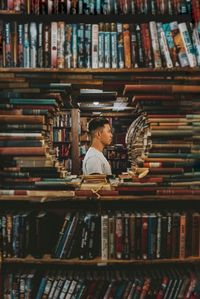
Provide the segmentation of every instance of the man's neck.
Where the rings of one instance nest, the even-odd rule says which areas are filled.
[[[104,147],[102,143],[101,143],[97,140],[93,140],[91,146],[92,147],[101,152],[103,152]]]

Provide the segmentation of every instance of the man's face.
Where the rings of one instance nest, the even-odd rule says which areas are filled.
[[[99,132],[99,136],[101,143],[105,146],[110,145],[112,141],[113,134],[112,133],[111,128],[109,124],[105,124],[103,128],[102,129],[101,128]]]

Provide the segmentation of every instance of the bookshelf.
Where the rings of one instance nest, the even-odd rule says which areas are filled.
[[[151,259],[121,258],[102,258],[104,251],[98,243],[97,248],[98,254],[91,260],[87,258],[83,260],[76,257],[58,259],[51,256],[49,252],[36,259],[29,254],[22,257],[3,257],[1,261],[4,293],[9,294],[9,289],[16,291],[16,284],[23,294],[23,283],[32,284],[37,293],[45,279],[51,280],[51,290],[53,290],[53,282],[60,280],[60,293],[63,297],[67,294],[61,293],[61,287],[64,287],[64,281],[69,281],[72,288],[69,292],[74,292],[74,298],[86,298],[88,294],[101,299],[103,289],[105,294],[111,288],[114,294],[118,293],[119,298],[123,298],[125,289],[130,292],[135,283],[145,296],[145,287],[149,290],[150,286],[156,292],[161,291],[165,273],[170,280],[172,276],[177,277],[180,284],[176,285],[175,281],[171,282],[172,286],[167,282],[165,293],[175,298],[183,285],[180,275],[185,275],[190,284],[194,282],[188,274],[190,270],[198,279],[200,258],[199,253],[195,257],[191,253],[175,258],[156,258]],[[46,67],[12,67],[2,67],[6,58],[9,63],[9,57],[5,57],[5,44],[3,44],[3,52],[0,43],[0,87],[3,96],[13,93],[26,96],[31,95],[38,99],[47,94],[52,98],[52,92],[57,103],[53,115],[69,113],[63,110],[66,105],[71,104],[83,88],[98,88],[108,91],[116,91],[119,96],[129,96],[129,108],[134,106],[133,98],[138,91],[128,91],[127,86],[132,85],[142,85],[139,95],[145,96],[151,94],[155,95],[149,86],[163,86],[168,85],[171,89],[167,92],[176,97],[183,95],[187,90],[195,97],[199,97],[200,66],[190,67],[175,66],[168,69],[163,62],[161,67],[134,67],[134,62],[126,68],[88,68],[83,67],[77,68],[59,67],[51,68],[51,63]],[[110,219],[119,212],[124,222],[126,213],[155,213],[164,217],[166,211],[186,214],[197,212],[197,223],[199,220],[199,192],[179,194],[159,194],[144,191],[144,181],[135,189],[125,190],[115,187],[111,190],[79,190],[81,185],[67,185],[63,168],[58,168],[58,174],[64,173],[59,181],[60,185],[54,181],[54,186],[50,188],[49,181],[45,182],[45,189],[29,190],[12,194],[1,192],[0,199],[2,206],[2,212],[0,219],[4,216],[7,222],[23,212],[33,212],[38,216],[42,212],[49,212],[50,217],[44,226],[57,221],[61,224],[57,231],[57,238],[63,224],[66,213],[84,212],[88,222],[88,214],[97,217],[101,223],[103,215]],[[190,14],[172,15],[159,13],[155,15],[151,14],[134,14],[134,21],[131,13],[116,15],[69,15],[61,14],[39,15],[0,10],[1,22],[14,24],[14,28],[11,34],[12,45],[16,46],[16,24],[21,23],[23,15],[23,24],[46,24],[64,22],[68,24],[79,24],[116,23],[120,20],[120,24],[141,24],[152,22],[189,22],[193,19]],[[70,169],[73,174],[80,174],[79,144],[80,140],[80,122],[81,112],[76,105],[72,105],[70,111],[71,121],[70,125],[71,137],[70,141],[71,147],[72,166]],[[124,117],[130,120],[130,124],[138,115],[138,110],[132,109],[125,111],[110,111],[102,110],[101,115],[113,118]],[[63,131],[63,127],[55,117],[54,129],[48,131],[49,136],[48,145],[53,143],[52,134],[61,130]],[[11,233],[8,225],[0,235],[4,239],[3,250],[6,251],[7,242],[11,245],[9,237]],[[68,146],[68,141],[54,139],[54,145],[59,147]],[[151,284],[147,280],[140,280],[141,275],[151,277]],[[164,96],[167,91],[163,89],[158,95]],[[127,157],[121,156],[113,159],[126,160]],[[11,56],[16,60],[16,51],[11,52]],[[100,224],[100,230],[95,235],[101,235],[103,228]],[[58,268],[63,266],[65,272],[60,273]],[[101,276],[107,278],[104,286]],[[103,191],[110,191],[110,195],[104,195]],[[194,237],[191,243],[200,242]],[[117,166],[118,175],[123,170]],[[64,126],[64,130],[68,132],[68,125]],[[85,293],[81,295],[79,291],[85,289]],[[36,296],[34,292],[31,298],[41,298]],[[198,112],[198,98],[195,105]],[[114,285],[116,281],[120,282],[118,287]],[[199,236],[200,225],[196,231]],[[50,123],[53,119],[50,111]],[[8,172],[3,166],[2,172]],[[97,288],[97,281],[102,289]],[[56,84],[52,89],[51,82]],[[89,234],[94,233],[90,228]],[[199,17],[195,14],[195,21]],[[195,190],[199,191],[198,184]],[[49,273],[45,272],[48,266]],[[43,288],[43,293],[48,291]],[[81,233],[83,231],[81,222]],[[142,235],[142,224],[140,230]],[[187,285],[185,291],[189,290]],[[37,278],[33,279],[36,273]],[[82,277],[87,277],[86,281]],[[193,4],[198,5],[197,1]]]
[[[53,128],[53,142],[54,148],[56,152],[56,158],[60,161],[62,161],[67,171],[71,172],[72,170],[71,153],[70,155],[71,149],[71,144],[72,140],[71,131],[72,124],[71,117],[71,112],[69,111],[62,111],[58,113],[54,119]]]

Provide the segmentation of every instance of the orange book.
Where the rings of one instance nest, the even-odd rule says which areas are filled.
[[[47,151],[45,147],[3,147],[1,148],[0,149],[0,155],[7,155],[11,156],[22,155],[29,156],[31,155],[36,156],[40,156],[45,155]]]
[[[0,123],[20,123],[18,124],[25,123],[43,124],[45,123],[45,119],[44,116],[24,115],[0,115]]]
[[[183,259],[184,257],[185,259],[186,253],[186,214],[181,214],[180,219],[180,239],[179,254],[179,258]]]
[[[123,27],[123,31],[124,47],[124,56],[125,64],[125,68],[131,68],[131,42],[130,33],[129,24],[124,24]]]

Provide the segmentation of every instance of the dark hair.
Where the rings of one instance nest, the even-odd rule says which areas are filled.
[[[107,119],[103,117],[98,117],[96,118],[95,118],[91,120],[90,121],[88,125],[88,129],[89,133],[90,133],[95,130],[99,128],[105,127],[103,126],[106,124],[110,124],[108,119]]]

